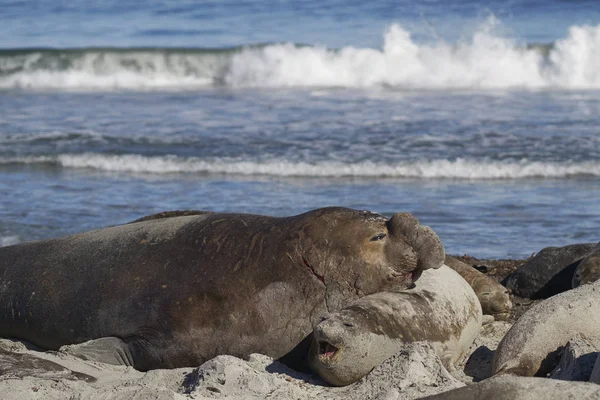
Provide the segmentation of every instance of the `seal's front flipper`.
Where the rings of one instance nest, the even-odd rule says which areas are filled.
[[[0,375],[7,379],[15,379],[13,378],[23,379],[29,377],[46,380],[57,380],[65,379],[74,381],[81,380],[88,382],[96,382],[96,378],[86,374],[74,371],[64,366],[49,360],[38,357],[32,354],[20,353],[16,351],[10,351],[6,349],[0,348]]]
[[[117,337],[106,337],[72,345],[67,345],[60,347],[59,352],[77,357],[86,360],[95,361],[110,364],[117,365],[134,366],[133,359],[130,349],[127,344]]]

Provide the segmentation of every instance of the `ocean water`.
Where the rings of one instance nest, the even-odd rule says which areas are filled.
[[[0,246],[53,237],[123,223],[163,210],[188,209],[287,215],[331,205],[367,209],[387,214],[409,211],[440,234],[448,253],[492,257],[526,257],[546,246],[600,241],[600,4],[593,1],[381,1],[171,2],[157,1],[104,2],[4,1],[0,6]]]

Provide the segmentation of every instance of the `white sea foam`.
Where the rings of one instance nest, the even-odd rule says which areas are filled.
[[[0,88],[41,89],[146,89],[175,87],[180,89],[201,87],[211,85],[226,61],[217,54],[194,53],[190,54],[186,52],[176,53],[169,52],[131,51],[90,50],[78,52],[67,52],[56,58],[56,52],[32,52],[28,54],[0,59],[0,70],[18,67],[20,71],[0,76]],[[67,68],[63,64],[61,58],[68,60]]]
[[[392,163],[386,164],[367,161],[354,163],[324,161],[312,163],[304,162],[291,162],[284,160],[250,161],[228,158],[205,159],[164,156],[149,157],[138,155],[104,155],[90,154],[65,155],[53,156],[12,158],[0,160],[0,164],[27,164],[48,163],[57,164],[64,168],[82,168],[112,172],[152,174],[223,174],[249,176],[306,177],[404,178],[441,179],[472,179],[476,180],[497,179],[550,178],[566,178],[574,176],[600,176],[600,162],[557,163],[522,160],[513,162],[459,159],[453,160],[436,160]]]
[[[0,236],[0,247],[8,246],[17,244],[21,242],[20,238],[17,236],[12,235],[14,236]]]
[[[93,71],[80,70],[60,71],[36,71],[18,74],[0,79],[0,88],[5,89],[17,88],[22,89],[54,89],[87,90],[92,89],[105,90],[128,89],[158,89],[165,88],[190,89],[207,86],[213,83],[211,78],[199,78],[161,72],[144,74],[118,69],[111,73],[97,73]]]
[[[267,47],[261,51],[245,51],[233,58],[229,73],[225,79],[231,86],[323,86],[358,87],[389,86],[403,88],[425,88],[432,89],[465,88],[600,88],[600,26],[572,26],[567,37],[557,42],[546,59],[538,49],[518,45],[513,39],[503,37],[493,32],[496,21],[492,18],[467,40],[452,45],[442,41],[430,44],[418,44],[412,40],[410,33],[397,24],[391,25],[384,35],[384,44],[382,50],[346,48],[336,52],[321,48],[300,48],[290,45],[276,45]]]
[[[478,89],[529,88],[600,89],[600,26],[572,26],[567,36],[555,43],[547,56],[538,48],[530,48],[496,32],[498,23],[493,17],[468,38],[455,43],[448,43],[442,40],[426,43],[416,43],[408,31],[398,24],[393,24],[384,32],[382,49],[347,47],[337,50],[320,47],[304,47],[291,44],[280,44],[247,48],[241,51],[186,51],[170,50],[148,51],[84,50],[59,56],[40,52],[0,57],[0,71],[17,71],[0,74],[0,88],[93,89],[146,89],[172,87],[183,89],[218,84],[224,84],[235,87],[340,87],[363,88],[386,86],[414,89],[442,89],[463,88]],[[66,57],[70,61],[66,68],[62,59]]]

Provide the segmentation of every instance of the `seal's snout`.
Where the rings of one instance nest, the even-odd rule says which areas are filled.
[[[393,288],[410,288],[414,287],[414,283],[422,274],[423,270],[419,268],[409,272],[398,272],[394,270],[391,270],[388,276],[389,286],[385,290],[390,290]]]
[[[336,321],[326,319],[313,328],[313,342],[311,346],[311,352],[313,355],[313,361],[324,366],[330,366],[336,363],[339,358],[341,342],[342,328],[342,324],[340,324]]]
[[[413,250],[413,254],[405,254],[404,258],[416,258],[413,262],[417,265],[411,270],[418,271],[416,276],[413,276],[414,280],[419,278],[421,271],[432,268],[437,269],[443,265],[445,258],[445,251],[442,243],[438,236],[430,227],[421,225],[417,219],[409,213],[397,213],[392,216],[388,223],[388,230],[391,235],[401,240],[410,246]]]

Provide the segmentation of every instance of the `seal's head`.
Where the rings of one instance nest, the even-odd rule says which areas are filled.
[[[329,383],[335,386],[345,386],[357,381],[388,358],[390,353],[389,346],[393,345],[398,346],[397,342],[382,334],[375,334],[368,326],[367,316],[360,313],[353,313],[342,311],[325,316],[321,322],[313,329],[313,340],[310,350],[309,358],[312,369]]]
[[[494,281],[492,282],[484,282],[481,288],[473,287],[476,293],[480,302],[484,314],[491,315],[497,320],[507,320],[513,307],[510,297],[510,291],[503,286]]]
[[[592,283],[600,279],[600,244],[595,247],[594,251],[581,260],[581,261],[576,268],[572,280],[572,287],[575,288],[581,285]]]
[[[301,235],[299,252],[304,266],[326,285],[349,284],[359,297],[386,289],[404,289],[410,287],[423,271],[430,268],[438,268],[443,264],[445,256],[444,248],[439,238],[431,228],[420,225],[417,219],[408,213],[398,213],[389,218],[375,213],[342,208],[323,208],[304,214],[297,231]]]

